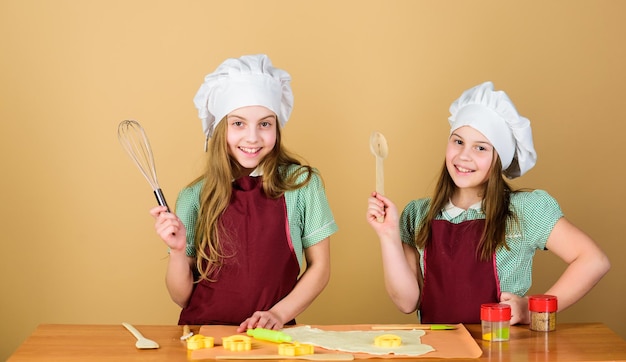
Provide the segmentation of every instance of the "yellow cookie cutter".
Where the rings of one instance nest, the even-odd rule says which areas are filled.
[[[285,356],[294,356],[307,355],[314,354],[314,346],[310,344],[301,344],[297,342],[291,343],[282,343],[278,345],[278,354]]]
[[[234,352],[243,351],[247,351],[251,350],[251,337],[240,335],[232,335],[234,336],[226,337],[222,338],[222,344],[225,350],[229,350]]]
[[[391,334],[384,334],[376,337],[374,341],[376,347],[397,347],[401,345],[402,343],[401,337]]]
[[[205,348],[213,348],[214,346],[214,338],[212,337],[207,337],[199,334],[191,336],[187,340],[187,349],[190,350],[195,350]]]

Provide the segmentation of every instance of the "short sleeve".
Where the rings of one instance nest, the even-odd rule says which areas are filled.
[[[303,249],[308,248],[327,238],[338,230],[326,196],[324,186],[321,178],[315,169],[309,183],[299,189],[288,191],[284,194],[287,211],[289,234],[294,251],[300,265],[303,265]],[[291,174],[297,171],[301,167],[298,165],[292,165],[287,172]],[[301,182],[306,179],[307,173],[301,174],[296,182]]]
[[[302,188],[296,190],[298,197],[297,207],[300,212],[300,216],[298,222],[300,225],[302,243],[304,248],[308,248],[336,232],[338,228],[336,224],[328,202],[322,180],[317,171],[313,174],[308,184]]]
[[[191,186],[183,189],[179,192],[176,204],[176,214],[182,221],[186,229],[186,256],[195,257],[195,241],[196,225],[198,218],[200,203],[200,194],[202,187],[202,182],[199,182]]]
[[[415,200],[408,203],[404,209],[400,217],[400,236],[403,243],[415,246],[415,236],[419,230],[420,224],[427,214],[431,200],[427,198]]]
[[[519,222],[523,240],[537,249],[544,250],[547,240],[555,225],[563,215],[562,211],[557,201],[545,191],[541,190],[535,190],[531,192],[519,192],[512,195],[511,202],[513,206]]]

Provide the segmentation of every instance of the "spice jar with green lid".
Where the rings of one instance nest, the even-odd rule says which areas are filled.
[[[545,332],[554,331],[556,328],[556,314],[558,307],[557,297],[552,295],[530,295],[528,304],[530,313],[530,329],[536,331],[541,331]]]

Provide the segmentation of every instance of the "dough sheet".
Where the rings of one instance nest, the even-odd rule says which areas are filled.
[[[421,343],[421,337],[426,333],[422,330],[386,330],[364,331],[331,331],[323,330],[309,326],[298,326],[300,327],[284,328],[282,331],[292,337],[293,341],[309,344],[331,350],[354,353],[364,353],[381,356],[391,354],[401,356],[418,356],[435,350],[432,346]],[[385,334],[391,334],[399,336],[402,340],[401,345],[396,347],[380,347],[375,345],[374,341],[376,337]]]

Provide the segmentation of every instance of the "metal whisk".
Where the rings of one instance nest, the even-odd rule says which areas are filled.
[[[118,127],[118,139],[124,148],[146,179],[151,186],[153,190],[159,205],[168,207],[168,212],[170,211],[158,182],[154,159],[148,138],[142,126],[136,120],[123,120]]]

